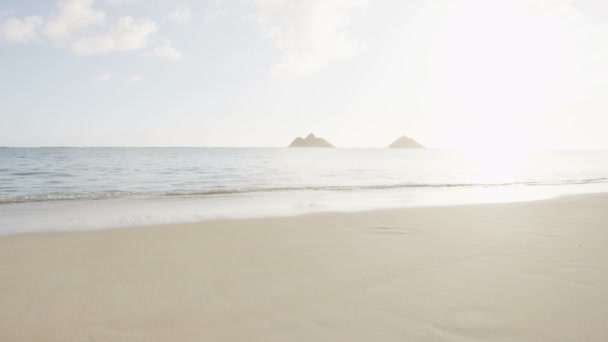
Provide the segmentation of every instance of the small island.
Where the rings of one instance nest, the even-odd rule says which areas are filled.
[[[425,147],[414,140],[410,138],[405,136],[401,136],[391,144],[387,147],[392,148],[425,148]]]
[[[298,137],[287,147],[294,148],[333,148],[334,146],[324,139],[316,137],[312,132],[305,139]]]

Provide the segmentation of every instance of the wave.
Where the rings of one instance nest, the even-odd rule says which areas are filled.
[[[527,185],[565,185],[586,184],[604,183],[608,183],[608,178],[592,178],[588,179],[572,180],[567,180],[556,182],[534,182],[524,183]]]
[[[29,172],[14,172],[9,174],[9,176],[42,176],[61,177],[72,177],[72,174],[66,173],[57,172],[39,171],[31,171]],[[0,169],[0,172],[7,170],[8,169]]]
[[[160,192],[137,192],[116,190],[99,192],[60,192],[32,195],[8,196],[0,197],[0,204],[7,204],[54,201],[97,200],[123,198],[177,197],[197,197],[231,195],[253,193],[265,193],[311,191],[353,191],[376,190],[394,190],[412,188],[471,188],[521,186],[548,186],[608,183],[608,178],[592,178],[588,179],[582,179],[546,182],[533,181],[525,182],[495,183],[412,183],[390,184],[356,185],[339,185],[333,186],[329,185],[309,186],[277,187],[224,188],[184,190],[176,190]]]

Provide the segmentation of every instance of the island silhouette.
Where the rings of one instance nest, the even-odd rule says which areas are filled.
[[[391,144],[387,147],[392,148],[425,148],[425,147],[414,140],[406,136],[401,136]]]
[[[326,140],[322,138],[316,137],[312,132],[305,138],[298,137],[287,147],[294,148],[333,148],[334,146]]]
[[[312,132],[305,138],[299,137],[295,138],[292,142],[288,147],[291,148],[331,148],[335,147],[324,138],[316,137]],[[396,148],[400,149],[411,148],[425,148],[425,146],[410,138],[406,136],[401,136],[388,146],[388,148]]]

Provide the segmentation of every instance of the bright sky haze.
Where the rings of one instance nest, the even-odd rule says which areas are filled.
[[[403,134],[433,148],[608,148],[608,2],[589,0],[187,0],[3,0],[0,5],[0,146],[287,146],[294,138],[313,132],[340,147],[384,147]]]

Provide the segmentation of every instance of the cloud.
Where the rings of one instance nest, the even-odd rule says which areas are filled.
[[[93,0],[61,0],[58,5],[59,12],[50,18],[43,29],[43,34],[52,40],[59,40],[67,38],[73,34],[95,26],[102,25],[105,21],[105,12],[93,8]]]
[[[183,59],[183,53],[180,51],[169,45],[164,45],[166,46],[160,46],[155,48],[154,51],[154,55],[160,58],[169,60],[174,61],[179,61]]]
[[[93,0],[58,0],[56,12],[50,15],[34,15],[21,18],[15,18],[1,19],[4,16],[11,14],[13,10],[0,10],[0,38],[0,42],[13,43],[28,43],[33,41],[50,42],[57,48],[70,48],[75,54],[86,55],[140,50],[149,46],[151,38],[158,30],[156,23],[150,19],[138,19],[128,16],[124,16],[112,22],[108,22],[104,12],[93,7]],[[178,61],[183,59],[183,53],[169,45],[159,45],[150,52],[155,56],[172,61]],[[191,12],[188,6],[180,5],[170,14],[171,20],[188,21],[191,17]],[[105,0],[108,4],[117,5],[135,2],[139,0]],[[95,78],[102,81],[110,80],[111,76],[106,75],[106,79]]]
[[[192,12],[190,8],[186,5],[181,4],[183,5],[178,5],[167,17],[169,20],[181,23],[186,23],[190,22],[192,16]]]
[[[29,16],[22,19],[10,18],[0,22],[0,41],[4,41],[10,43],[25,43],[37,40],[39,37],[36,30],[44,23],[44,19],[37,15]]]
[[[76,54],[102,54],[114,52],[140,50],[148,44],[149,36],[157,31],[157,26],[151,19],[137,19],[127,16],[118,19],[108,32],[100,35],[87,36],[80,38],[73,42],[72,49]]]
[[[100,82],[104,82],[109,81],[113,78],[113,74],[109,73],[104,73],[96,76],[95,80]]]
[[[300,0],[296,1],[280,0],[257,0],[258,22],[266,28],[269,38],[273,40],[281,56],[281,60],[276,67],[280,71],[290,74],[306,74],[322,68],[336,60],[354,55],[362,49],[364,44],[351,38],[348,33],[348,29],[352,19],[355,15],[365,13],[368,6],[368,0]]]

